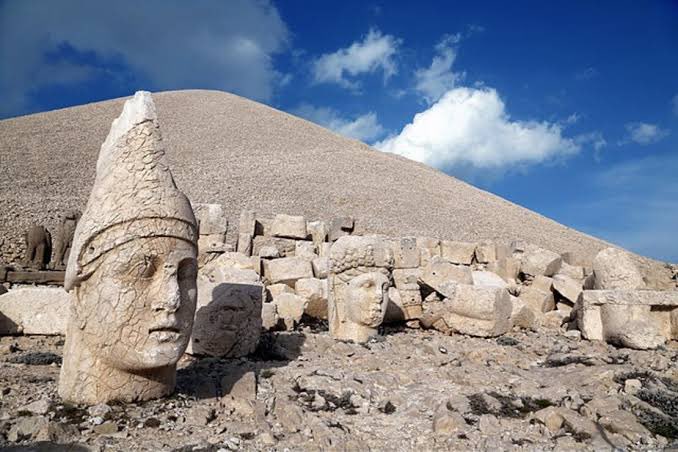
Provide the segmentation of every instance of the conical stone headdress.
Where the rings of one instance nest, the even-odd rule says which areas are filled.
[[[97,164],[96,179],[85,210],[77,226],[66,271],[64,286],[66,290],[71,290],[94,271],[100,258],[113,249],[136,239],[154,237],[172,237],[187,241],[197,246],[197,224],[189,200],[176,186],[170,171],[164,162],[164,149],[153,101],[150,92],[138,91],[133,98],[126,101],[121,115],[113,122],[108,136],[102,145]]]

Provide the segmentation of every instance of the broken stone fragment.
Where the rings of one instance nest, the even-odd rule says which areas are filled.
[[[631,290],[644,288],[645,284],[640,273],[626,252],[615,248],[608,248],[599,252],[596,256],[593,263],[593,270],[595,277],[595,289],[601,290],[606,289],[622,289]]]
[[[529,247],[523,254],[521,260],[521,273],[531,277],[535,277],[539,275],[551,276],[558,272],[562,262],[562,258],[558,254],[551,251],[536,247]]]
[[[278,317],[284,321],[287,330],[292,330],[301,320],[307,306],[307,299],[292,293],[282,293],[272,299],[274,304],[275,304]]]
[[[558,274],[553,277],[553,290],[573,305],[577,300],[582,290],[582,284],[565,275]]]
[[[295,245],[295,257],[300,257],[311,261],[315,258],[318,257],[314,243],[312,241],[298,240]]]
[[[313,273],[316,278],[323,279],[327,278],[329,273],[329,268],[330,262],[329,257],[317,257],[313,259],[312,264]]]
[[[304,278],[298,280],[295,285],[295,293],[306,300],[306,305],[305,312],[308,316],[319,319],[327,320],[327,282],[316,278]]]
[[[469,265],[473,262],[474,255],[477,244],[476,243],[462,242],[457,241],[443,240],[441,243],[441,254],[442,258],[454,264]]]
[[[355,225],[354,219],[351,217],[340,217],[332,220],[329,227],[328,238],[328,242],[333,242],[344,236],[349,235],[353,232]]]
[[[200,235],[218,235],[225,236],[228,228],[228,223],[222,204],[215,204],[197,203],[193,205],[196,218],[198,222]]]
[[[473,285],[483,287],[508,288],[508,284],[498,275],[492,272],[488,271],[472,271]]]
[[[320,247],[321,244],[326,242],[329,231],[329,227],[326,222],[322,221],[311,221],[307,223],[307,231],[316,247]]]
[[[252,234],[246,233],[238,233],[238,239],[236,249],[239,252],[247,256],[252,256],[252,244],[253,238]]]
[[[486,264],[493,261],[497,260],[496,251],[496,245],[491,242],[480,242],[476,247],[475,252],[475,256],[476,262]]]
[[[541,315],[537,313],[521,299],[517,297],[511,296],[512,307],[511,318],[511,324],[520,328],[536,330],[536,329],[540,324]]]
[[[479,287],[465,284],[458,284],[454,298],[446,307],[446,311],[442,316],[447,326],[452,330],[462,334],[481,337],[492,337],[504,334],[511,328],[511,315],[513,307],[509,293],[504,289]]]
[[[296,242],[294,239],[264,236],[259,235],[254,238],[252,244],[252,255],[261,255],[261,249],[265,247],[273,247],[278,251],[277,255],[281,257],[289,257],[294,256],[296,246]]]
[[[417,246],[417,239],[414,237],[404,237],[393,241],[394,248],[393,252],[394,256],[394,267],[398,269],[415,268],[419,266],[420,258],[420,252]]]
[[[441,257],[436,257],[432,258],[430,263],[421,269],[421,275],[419,278],[420,282],[445,296],[450,297],[449,289],[450,283],[455,284],[464,284],[473,285],[472,271],[469,267],[452,264],[446,261]]]
[[[517,280],[520,270],[521,263],[518,259],[511,257],[506,257],[498,259],[497,261],[488,263],[486,267],[487,270],[497,274],[505,281],[508,283],[512,283]]]
[[[256,213],[251,210],[243,210],[240,215],[239,220],[239,227],[238,232],[241,234],[248,234],[253,237],[256,233]]]
[[[555,301],[553,295],[550,291],[547,292],[533,286],[522,287],[519,297],[525,304],[538,313],[545,313],[555,309]]]
[[[304,278],[313,278],[313,270],[310,261],[306,259],[297,257],[287,257],[285,258],[275,259],[264,262],[264,274],[270,283],[283,283],[293,287],[297,280]]]
[[[34,287],[14,288],[4,294],[0,295],[0,335],[19,334],[34,335],[65,335],[69,312],[72,302],[72,295],[60,288]]]
[[[296,216],[281,214],[277,214],[274,219],[271,228],[271,235],[275,237],[287,238],[305,240],[307,236],[306,219],[302,216]]]
[[[626,290],[584,290],[580,296],[575,307],[578,326],[584,338],[591,340],[600,340],[635,349],[653,349],[676,337],[678,329],[678,291]]]

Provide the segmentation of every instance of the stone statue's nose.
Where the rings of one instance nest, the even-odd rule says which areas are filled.
[[[162,280],[162,287],[154,307],[156,311],[165,310],[173,314],[179,309],[181,302],[180,290],[177,277],[176,272],[172,272],[165,275]]]

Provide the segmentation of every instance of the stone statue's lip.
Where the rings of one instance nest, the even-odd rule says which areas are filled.
[[[149,334],[155,332],[171,332],[180,333],[180,331],[179,327],[174,324],[164,324],[149,329]]]

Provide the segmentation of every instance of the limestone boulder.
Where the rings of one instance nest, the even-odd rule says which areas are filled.
[[[530,277],[535,277],[539,275],[551,276],[557,273],[561,267],[562,259],[560,255],[551,251],[536,247],[530,247],[527,251],[523,253],[521,261],[521,273]]]
[[[436,257],[432,258],[430,263],[421,269],[421,274],[419,277],[419,282],[435,290],[444,296],[450,297],[454,296],[450,293],[450,287],[457,284],[462,284],[473,285],[472,271],[469,267],[452,264],[446,261],[441,257]]]
[[[472,271],[473,286],[484,287],[508,288],[508,284],[498,275],[492,272],[488,271]]]
[[[275,217],[271,226],[271,235],[275,237],[288,238],[304,240],[307,236],[307,226],[305,218],[302,216],[295,216],[283,214],[277,214]]]
[[[253,269],[233,267],[233,261],[226,257],[211,262],[198,272],[198,298],[192,336],[187,352],[192,354],[231,358],[242,357],[254,352],[259,341],[262,324],[262,306],[265,295],[264,286],[258,274]]]
[[[282,293],[274,298],[273,303],[275,304],[278,317],[283,321],[287,330],[292,330],[301,320],[306,310],[308,301],[307,299],[293,293]]]
[[[256,235],[256,215],[255,211],[249,210],[243,210],[240,215],[239,220],[239,227],[238,232],[244,234],[248,234],[252,236]]]
[[[554,297],[551,291],[544,291],[534,286],[522,287],[519,297],[524,303],[537,313],[545,313],[555,309],[555,302]]]
[[[277,312],[277,308],[275,304],[271,302],[267,303],[264,303],[262,307],[262,328],[266,330],[271,330],[276,329],[279,323],[279,318]]]
[[[582,284],[579,282],[563,274],[558,274],[553,277],[553,290],[566,300],[573,304],[577,301],[582,291]]]
[[[355,225],[355,220],[351,217],[339,217],[335,218],[330,222],[328,234],[328,241],[333,242],[344,236],[349,235],[353,232]]]
[[[553,278],[541,275],[536,275],[532,281],[530,287],[536,288],[542,291],[547,292],[551,292],[553,287]]]
[[[441,256],[441,249],[440,240],[436,238],[430,237],[417,237],[416,241],[419,252],[419,265],[423,266],[427,265],[434,256]]]
[[[295,293],[306,300],[305,314],[314,318],[327,320],[328,311],[328,292],[327,281],[314,278],[304,278],[298,280],[295,285]]]
[[[669,340],[678,338],[678,291],[632,290],[586,290],[582,292],[575,306],[577,323],[583,337],[590,340],[603,340],[614,344],[636,349],[654,349]]]
[[[447,326],[453,331],[463,334],[480,337],[495,337],[506,333],[511,327],[511,317],[513,306],[508,290],[497,288],[478,287],[466,284],[458,284],[455,295],[442,317]]]
[[[475,243],[463,242],[457,241],[443,240],[441,243],[441,256],[450,263],[464,265],[470,265],[473,261],[475,251],[477,244]]]
[[[238,239],[236,247],[236,251],[237,251],[247,256],[252,256],[252,248],[253,236],[248,233],[238,233]]]
[[[311,261],[318,256],[316,252],[315,244],[311,241],[306,241],[298,240],[295,244],[295,256],[303,258]]]
[[[420,262],[420,252],[417,246],[417,239],[414,237],[403,237],[393,242],[394,267],[399,269],[412,268],[418,267]]]
[[[493,261],[497,260],[496,249],[496,245],[491,242],[481,242],[476,246],[475,253],[475,258],[478,263],[486,264]]]
[[[266,261],[264,265],[264,273],[269,282],[274,284],[279,283],[283,283],[293,287],[296,282],[301,278],[313,278],[313,269],[310,261],[306,259],[298,257],[288,257]]]
[[[323,279],[327,278],[329,274],[330,265],[330,261],[329,257],[317,257],[312,260],[312,266],[313,274],[316,278]]]
[[[598,253],[594,259],[593,264],[593,272],[595,276],[594,288],[600,290],[607,289],[620,289],[631,290],[644,288],[645,284],[640,273],[628,254],[622,250],[614,248],[606,248]]]
[[[198,222],[200,235],[216,235],[225,236],[228,228],[228,222],[222,204],[217,204],[195,203],[193,207],[196,219]]]
[[[61,335],[65,334],[71,304],[72,296],[61,288],[27,287],[12,289],[0,296],[0,335],[22,334],[33,335]]]
[[[252,244],[252,255],[257,255],[261,256],[261,252],[262,248],[275,248],[277,251],[277,256],[284,257],[293,257],[296,249],[296,242],[294,239],[273,237],[259,235],[254,237]]]
[[[512,257],[504,257],[487,264],[486,269],[500,276],[505,281],[508,283],[514,283],[517,279],[520,271],[521,261]]]
[[[517,297],[511,296],[512,307],[511,316],[511,323],[513,326],[517,326],[524,329],[530,329],[535,330],[540,324],[541,315],[524,302],[524,301]]]
[[[320,247],[320,244],[325,243],[327,239],[329,231],[329,225],[324,221],[311,221],[307,223],[307,231],[316,247]]]

